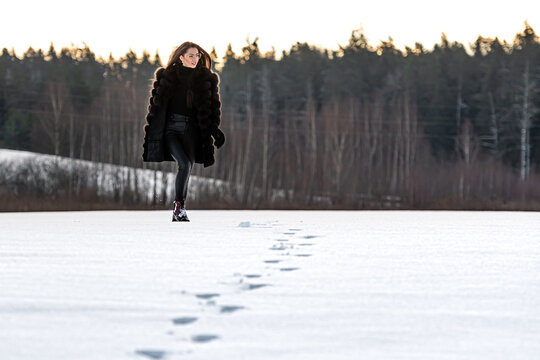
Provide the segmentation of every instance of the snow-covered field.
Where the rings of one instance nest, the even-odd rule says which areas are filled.
[[[130,211],[19,213],[0,213],[0,359],[427,359],[540,359],[540,215],[536,213],[510,212],[230,211],[188,211],[191,223],[171,223],[169,211]]]

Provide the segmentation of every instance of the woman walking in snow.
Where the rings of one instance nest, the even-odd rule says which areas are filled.
[[[189,221],[185,208],[189,178],[194,163],[199,163],[207,167],[215,163],[214,144],[218,149],[225,143],[225,136],[219,128],[221,120],[221,104],[219,94],[219,76],[211,70],[211,59],[207,52],[194,42],[183,42],[171,55],[165,68],[161,67],[156,70],[146,118],[147,123],[144,128],[143,161],[148,162],[176,161],[178,166],[175,184],[175,200],[173,204],[173,221]]]

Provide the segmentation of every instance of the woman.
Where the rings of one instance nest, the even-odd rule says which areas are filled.
[[[224,144],[225,136],[219,128],[221,120],[221,104],[219,94],[219,76],[211,71],[211,59],[207,52],[194,42],[183,42],[171,55],[165,68],[161,67],[156,70],[146,118],[147,123],[144,128],[143,161],[148,162],[176,161],[178,166],[175,184],[175,197],[172,221],[189,221],[185,208],[189,178],[194,163],[199,163],[207,167],[215,163],[214,144],[218,149]]]

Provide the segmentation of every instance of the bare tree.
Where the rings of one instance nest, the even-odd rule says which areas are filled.
[[[262,165],[262,190],[265,198],[268,198],[269,184],[269,174],[268,170],[269,166],[269,144],[270,140],[269,121],[271,109],[271,97],[270,76],[268,66],[264,65],[262,70],[261,85],[262,109],[263,132]]]
[[[308,203],[311,203],[314,193],[314,183],[316,176],[317,154],[317,120],[315,102],[313,94],[313,87],[311,79],[307,81],[306,88],[307,97],[305,107],[305,116],[308,123],[309,137],[306,141],[306,152],[309,157],[309,166],[308,171],[305,177],[306,183],[307,183],[305,187]]]
[[[248,76],[246,81],[245,98],[246,119],[247,123],[247,134],[245,142],[245,149],[243,155],[243,163],[242,176],[240,182],[244,190],[242,202],[245,204],[250,203],[252,190],[252,182],[248,184],[248,170],[250,163],[251,146],[253,135],[253,131],[254,111],[252,103],[252,99],[253,95],[252,91],[251,76]]]
[[[416,161],[417,139],[419,132],[418,126],[416,105],[410,101],[408,90],[404,95],[404,136],[405,144],[404,157],[405,155],[404,164],[404,168],[405,180],[404,184],[405,188],[409,189],[411,184],[410,180],[411,174],[411,170]]]
[[[351,116],[350,107],[343,114],[341,101],[334,97],[331,103],[331,110],[325,113],[325,155],[329,158],[324,162],[330,166],[325,166],[325,169],[331,169],[330,175],[331,185],[331,194],[334,198],[339,196],[341,191],[342,177],[344,170],[344,161],[346,145],[346,140],[350,133]]]
[[[50,80],[47,84],[48,95],[52,111],[52,118],[45,116],[40,116],[39,118],[45,132],[49,137],[53,145],[55,155],[60,155],[60,151],[61,133],[63,125],[62,122],[62,117],[66,101],[68,96],[68,92],[64,83]]]
[[[462,164],[460,167],[458,192],[460,200],[467,200],[470,192],[470,183],[469,174],[478,151],[478,141],[473,132],[472,125],[469,119],[467,117],[460,128],[460,131],[457,137],[457,141],[459,153]]]
[[[532,122],[532,117],[539,111],[534,105],[533,98],[537,91],[536,86],[536,82],[531,78],[529,60],[527,60],[525,66],[525,70],[523,74],[523,84],[521,90],[521,115],[519,123],[520,135],[520,178],[523,182],[529,175],[530,169],[530,130]]]
[[[382,148],[380,139],[382,132],[383,102],[379,93],[372,102],[367,99],[364,100],[363,109],[364,107],[363,116],[364,131],[362,135],[363,141],[363,153],[365,154],[366,184],[367,195],[371,195],[373,190],[373,175],[376,169],[375,157],[379,150],[379,158],[383,158],[380,149]]]
[[[399,178],[399,163],[401,151],[403,143],[402,129],[403,125],[402,117],[403,115],[400,100],[398,96],[394,97],[392,106],[393,110],[393,126],[391,130],[394,132],[390,136],[391,141],[389,143],[390,152],[389,155],[391,164],[390,177],[390,184],[389,191],[395,195]]]

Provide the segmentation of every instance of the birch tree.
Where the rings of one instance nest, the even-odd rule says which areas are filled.
[[[44,116],[40,116],[40,120],[44,130],[50,139],[52,143],[54,151],[54,155],[58,156],[60,154],[61,132],[63,127],[62,118],[64,111],[64,107],[67,101],[68,93],[64,83],[51,80],[47,83],[48,97],[52,111],[51,113],[52,117]]]
[[[519,120],[520,140],[520,178],[523,182],[529,175],[530,169],[530,152],[531,148],[530,139],[530,132],[533,116],[538,113],[538,109],[534,104],[533,100],[538,92],[536,85],[536,81],[531,77],[529,61],[528,59],[525,64],[525,69],[522,78],[521,95],[520,93],[521,103],[521,115]]]

